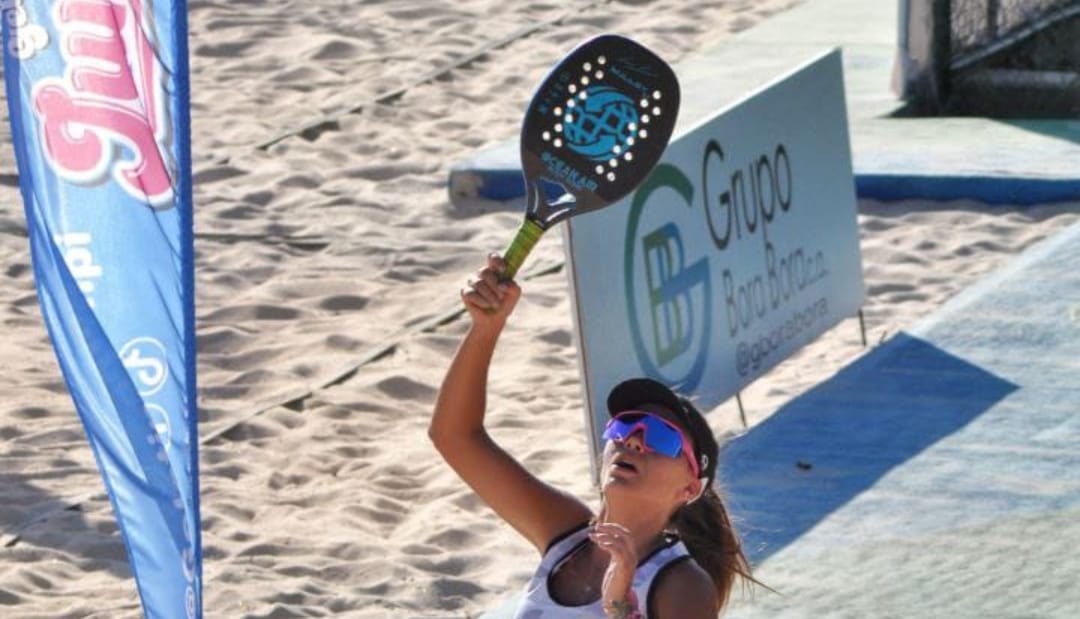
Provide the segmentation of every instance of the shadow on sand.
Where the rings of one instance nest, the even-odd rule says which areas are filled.
[[[958,431],[1019,387],[911,335],[902,332],[823,383],[794,400],[746,434],[730,441],[725,447],[720,463],[725,490],[736,519],[742,523],[741,534],[749,557],[755,565],[787,546],[889,473],[940,440]]]
[[[18,473],[0,475],[0,501],[4,502],[0,509],[0,556],[18,549],[28,549],[32,556],[35,548],[51,548],[66,555],[84,571],[107,570],[118,576],[127,577],[131,574],[123,543],[109,507],[109,518],[95,524],[83,512],[83,507],[92,506],[97,510],[104,499],[104,491],[95,493],[91,487],[80,504],[73,505],[68,501],[55,496]],[[7,562],[18,563],[10,555]]]

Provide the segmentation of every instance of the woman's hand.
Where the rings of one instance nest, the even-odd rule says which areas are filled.
[[[638,561],[637,552],[629,530],[620,524],[612,522],[597,523],[589,536],[598,547],[610,555],[610,561],[602,582],[602,597],[604,609],[609,608],[618,603],[624,603],[632,599],[631,588]]]
[[[461,290],[461,296],[475,327],[487,330],[500,330],[513,310],[521,294],[520,287],[512,280],[500,281],[500,275],[505,272],[506,265],[500,256],[493,253],[488,256],[487,265],[475,273]]]

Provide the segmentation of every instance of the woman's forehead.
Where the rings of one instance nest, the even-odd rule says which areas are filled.
[[[665,405],[657,403],[643,403],[635,406],[635,410],[652,413],[676,424],[678,427],[683,428],[684,426],[682,419],[673,411]]]

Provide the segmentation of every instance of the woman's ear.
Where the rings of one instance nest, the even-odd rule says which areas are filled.
[[[684,487],[686,504],[694,503],[703,493],[705,485],[703,477],[692,481]]]

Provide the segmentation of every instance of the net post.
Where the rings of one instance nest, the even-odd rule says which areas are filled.
[[[866,333],[866,328],[863,309],[859,308],[857,316],[858,315],[860,330],[862,344],[863,348],[867,348],[868,344]]]
[[[742,424],[744,429],[748,428],[748,424],[743,404],[741,398],[741,392],[736,392],[736,400],[738,407]]]

